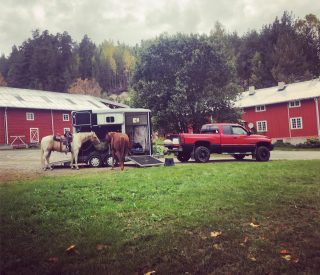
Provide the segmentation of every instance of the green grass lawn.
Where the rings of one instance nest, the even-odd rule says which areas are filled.
[[[1,217],[1,250],[0,274],[141,274],[154,270],[158,274],[222,274],[300,273],[315,274],[320,270],[320,161],[271,161],[266,163],[252,162],[223,162],[217,163],[177,165],[173,167],[163,167],[138,169],[128,169],[123,172],[104,169],[74,176],[43,177],[32,181],[0,185]],[[75,249],[65,250],[72,245],[76,245]]]

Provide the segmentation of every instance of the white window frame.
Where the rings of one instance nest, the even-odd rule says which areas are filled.
[[[266,120],[261,120],[263,121],[256,121],[256,126],[257,132],[266,132],[268,131],[267,122]],[[264,128],[263,126],[264,124]]]
[[[295,100],[297,101],[290,101],[289,104],[289,108],[294,108],[301,107],[301,103],[300,100]]]
[[[68,131],[70,132],[70,128],[63,128],[63,132],[65,135],[66,131]]]
[[[292,117],[294,118],[290,118],[290,129],[294,130],[299,129],[303,129],[303,122],[302,117]],[[300,120],[300,127],[298,127],[298,120]],[[295,123],[295,128],[294,126]]]
[[[32,112],[26,112],[26,120],[30,121],[34,121],[34,113]]]
[[[259,105],[255,107],[255,111],[258,112],[262,112],[266,111],[266,106],[264,105]]]
[[[66,113],[63,113],[62,116],[63,117],[63,121],[70,121],[70,115]]]

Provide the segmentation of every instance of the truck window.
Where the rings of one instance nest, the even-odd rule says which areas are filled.
[[[232,131],[234,135],[247,135],[247,131],[245,131],[242,127],[236,126],[232,126]]]
[[[232,134],[232,130],[231,126],[227,125],[224,125],[223,128],[223,134],[227,135],[231,135]]]
[[[215,126],[205,126],[207,127],[203,127],[200,132],[200,133],[207,134],[218,134],[219,132],[217,127]]]

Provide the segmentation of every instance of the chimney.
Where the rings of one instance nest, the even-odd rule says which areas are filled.
[[[286,86],[285,82],[278,82],[278,91],[283,91],[286,87]]]
[[[253,86],[249,86],[249,95],[254,95],[255,93],[255,87]]]

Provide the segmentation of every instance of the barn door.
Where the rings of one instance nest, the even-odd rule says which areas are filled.
[[[30,143],[39,143],[39,128],[30,128]]]

